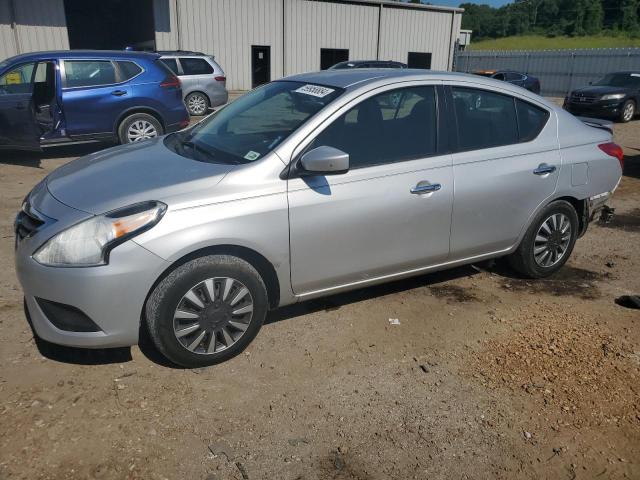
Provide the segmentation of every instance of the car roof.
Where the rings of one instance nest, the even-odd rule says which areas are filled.
[[[36,61],[41,59],[58,58],[62,59],[75,58],[97,58],[120,59],[142,59],[153,60],[161,57],[158,54],[149,52],[130,51],[118,50],[59,50],[57,51],[43,51],[27,53],[11,57],[5,60],[12,63],[18,61]]]

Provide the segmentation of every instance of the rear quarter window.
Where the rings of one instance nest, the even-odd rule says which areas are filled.
[[[142,72],[142,68],[135,63],[130,61],[117,61],[118,66],[120,70],[120,81],[126,81],[136,76]]]
[[[197,75],[212,74],[214,71],[213,67],[205,60],[201,58],[197,58],[181,57],[180,61],[184,75]]]
[[[520,99],[516,99],[516,104],[518,124],[520,139],[521,142],[528,142],[535,139],[540,133],[546,124],[550,115],[548,111],[533,105]]]

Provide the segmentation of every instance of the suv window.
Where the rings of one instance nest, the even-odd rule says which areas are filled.
[[[173,74],[178,75],[179,71],[176,58],[164,58],[159,60],[170,69]]]
[[[105,60],[64,60],[65,76],[65,87],[81,87],[107,85],[116,83],[116,79],[115,68],[111,61]]]
[[[11,94],[30,93],[32,90],[33,84],[32,80],[35,63],[27,63],[19,66],[11,70],[0,77],[0,92],[7,94]]]
[[[518,123],[520,138],[520,142],[527,142],[536,138],[540,133],[546,124],[550,115],[548,111],[516,98],[516,103]]]
[[[134,77],[142,72],[142,68],[135,63],[130,61],[116,61],[120,69],[120,81],[126,81]]]
[[[399,89],[380,94],[365,100],[337,119],[314,139],[309,149],[321,146],[331,146],[350,154],[350,168],[355,169],[369,166],[425,157],[436,153],[436,132],[437,124],[435,88],[430,86]]]
[[[181,57],[180,60],[184,74],[185,75],[193,75],[212,74],[214,71],[213,67],[205,60],[201,58],[195,58]]]
[[[460,150],[474,150],[519,143],[514,97],[477,89],[458,87],[452,87],[454,107],[457,120],[457,130]]]

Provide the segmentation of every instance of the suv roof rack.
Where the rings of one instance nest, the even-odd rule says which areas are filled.
[[[201,52],[185,50],[159,50],[155,52],[162,55],[194,55],[207,56],[207,54]]]

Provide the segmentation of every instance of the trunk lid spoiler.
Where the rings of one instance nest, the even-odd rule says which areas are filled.
[[[607,131],[612,134],[614,129],[612,121],[594,118],[582,117],[576,117],[585,124],[592,127]]]

